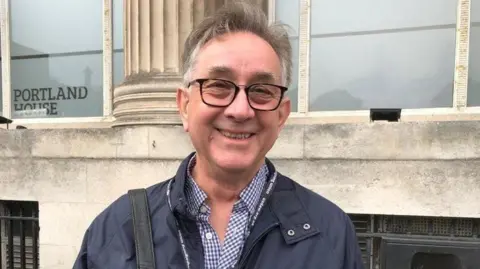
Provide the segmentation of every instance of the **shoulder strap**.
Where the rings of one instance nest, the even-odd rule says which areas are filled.
[[[127,192],[129,196],[132,208],[132,213],[135,242],[137,265],[137,269],[155,269],[155,257],[152,236],[150,214],[147,196],[145,189],[134,189]]]

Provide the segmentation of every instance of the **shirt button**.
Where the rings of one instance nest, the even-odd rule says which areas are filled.
[[[212,233],[208,232],[205,234],[205,236],[207,240],[211,240],[213,237]]]
[[[200,208],[200,212],[202,213],[206,213],[208,210],[206,206],[202,205]]]

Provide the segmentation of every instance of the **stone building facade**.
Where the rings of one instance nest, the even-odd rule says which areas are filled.
[[[131,188],[148,186],[167,179],[174,174],[181,160],[194,149],[179,123],[175,102],[175,90],[181,81],[180,75],[182,43],[194,25],[225,2],[217,0],[103,1],[102,79],[100,116],[55,118],[23,118],[15,110],[15,60],[22,60],[22,55],[14,55],[11,40],[15,40],[14,29],[8,28],[14,14],[12,1],[2,0],[2,59],[13,59],[2,62],[3,116],[14,119],[8,130],[0,130],[0,209],[13,201],[31,201],[38,207],[39,242],[39,268],[58,269],[70,268],[77,253],[85,230],[96,215],[110,203]],[[480,0],[453,0],[453,25],[439,19],[436,26],[406,26],[397,32],[445,30],[453,51],[444,57],[451,57],[451,85],[446,98],[448,107],[433,97],[429,104],[415,104],[410,99],[395,104],[395,99],[387,102],[389,106],[404,108],[398,121],[371,122],[370,110],[361,105],[341,103],[338,109],[321,109],[328,105],[313,102],[315,86],[310,79],[323,70],[310,58],[318,49],[313,48],[316,38],[336,38],[334,33],[314,33],[316,11],[320,13],[317,0],[300,0],[296,2],[296,19],[283,18],[296,29],[297,35],[293,34],[295,74],[292,97],[295,102],[295,110],[269,156],[280,171],[336,203],[361,224],[364,219],[372,224],[364,234],[382,234],[374,222],[387,217],[397,216],[407,218],[409,223],[434,223],[468,223],[459,227],[473,238],[480,234],[480,108],[479,87],[473,82],[480,79],[480,41],[479,23],[480,19]],[[257,0],[271,19],[282,19],[287,8],[286,1]],[[381,259],[376,240],[362,242],[369,267]],[[114,4],[121,5],[122,50],[115,49]],[[4,234],[7,221],[0,223],[1,261],[5,262],[8,242]],[[421,78],[439,80],[436,76],[428,77],[428,68],[419,63],[407,63]],[[115,77],[116,59],[121,59],[122,78]],[[371,95],[363,98],[364,104],[376,98]],[[384,34],[396,34],[395,30],[378,30]],[[359,35],[377,34],[366,30]],[[21,124],[26,130],[14,129]],[[410,50],[421,50],[420,45]],[[333,8],[325,3],[324,9]]]

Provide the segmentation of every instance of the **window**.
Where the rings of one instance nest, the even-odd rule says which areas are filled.
[[[38,236],[39,232],[38,219],[38,213],[39,211],[37,202],[17,201],[0,201],[0,268],[12,269],[15,268],[27,268],[38,269],[39,252],[38,249]]]
[[[0,56],[0,116],[3,116],[3,105],[2,107],[3,101],[3,89],[2,76],[3,74],[2,69],[2,60]],[[1,37],[0,39],[0,52],[1,50]]]
[[[440,2],[433,0],[420,1],[414,0],[390,0],[384,1],[370,0],[360,1],[353,0],[333,1],[320,0],[311,2],[311,35],[309,108],[313,111],[332,110],[363,110],[373,108],[418,108],[451,107],[453,102],[453,85],[455,61],[456,10],[458,0],[445,0]]]
[[[298,52],[299,46],[299,26],[300,4],[300,0],[277,0],[275,4],[275,19],[289,26],[290,41],[292,48],[292,60],[293,66],[291,83],[287,92],[287,96],[289,96],[292,102],[292,111],[297,113],[298,109],[298,72],[299,56]]]
[[[113,85],[118,85],[122,83],[124,79],[124,58],[123,35],[123,0],[113,0],[113,8],[112,6],[113,14]]]
[[[2,85],[1,114],[5,117],[13,119],[15,124],[28,123],[55,123],[94,122],[108,121],[111,116],[111,97],[113,72],[109,69],[112,65],[112,10],[113,0],[96,1],[98,0],[70,1],[39,0],[32,2],[28,0],[0,0],[1,14],[5,16],[0,30],[3,38],[1,44],[2,60],[9,59],[8,63],[3,65],[2,76],[5,81]],[[43,14],[40,20],[38,14]]]
[[[98,0],[66,1],[38,0],[38,1],[21,0],[10,1],[11,21],[11,84],[12,88],[11,97],[13,118],[49,117],[91,117],[103,115],[103,105],[102,72],[103,68],[102,57],[102,26],[103,2]],[[40,20],[38,14],[43,14]],[[83,18],[88,14],[88,19]]]
[[[2,62],[1,53],[0,55],[0,116],[3,116],[3,105],[2,107],[3,101],[3,91],[2,74]],[[0,52],[2,51],[2,47],[3,45],[2,41],[3,41],[2,29],[0,29]],[[4,13],[0,12],[0,16],[4,16],[3,15],[3,14]],[[1,17],[0,18],[1,21]]]
[[[470,41],[469,48],[470,52],[469,57],[469,70],[468,91],[467,102],[468,106],[480,106],[480,0],[471,0],[471,16]]]
[[[401,108],[404,120],[432,119],[436,120],[459,119],[480,119],[480,92],[479,88],[480,74],[480,21],[479,0],[444,0],[440,2],[432,0],[418,1],[412,0],[400,1],[396,0],[378,1],[368,0],[360,2],[352,0],[331,1],[321,0],[299,0],[298,19],[298,44],[292,44],[298,56],[295,68],[298,112],[292,115],[294,119],[301,118],[299,122],[304,123],[369,121],[369,108]],[[274,0],[275,6],[275,19],[292,25],[293,3],[286,7],[287,1]],[[464,66],[469,66],[467,78]]]

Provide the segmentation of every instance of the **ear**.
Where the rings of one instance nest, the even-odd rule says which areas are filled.
[[[188,132],[188,112],[189,96],[186,90],[182,88],[178,88],[176,94],[176,101],[182,123],[185,131]]]
[[[284,126],[290,114],[291,110],[291,103],[290,98],[286,97],[281,103],[278,109],[279,117],[278,131],[280,132]]]

